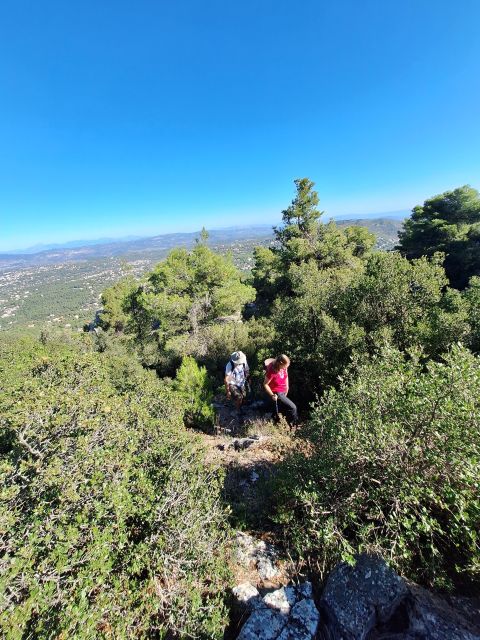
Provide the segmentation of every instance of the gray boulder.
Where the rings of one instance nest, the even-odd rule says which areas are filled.
[[[343,563],[337,565],[329,577],[320,601],[325,636],[337,640],[439,640],[480,640],[480,632],[476,627],[442,598],[416,585],[407,583],[390,568],[386,564],[383,559],[377,556],[363,554],[357,557],[354,566]]]
[[[457,610],[451,606],[442,598],[417,585],[410,584],[409,589],[410,595],[407,605],[409,624],[409,633],[412,638],[427,638],[431,640],[480,640],[480,629],[470,622]]]
[[[381,558],[362,554],[357,559],[356,563],[352,566],[346,563],[338,564],[330,575],[321,598],[321,605],[327,615],[331,632],[344,640],[364,640],[369,632],[378,624],[382,624],[388,620],[401,601],[406,598],[408,591],[404,582]]]
[[[248,582],[246,582],[238,585],[231,590],[236,601],[239,605],[243,605],[247,609],[251,609],[255,608],[255,603],[260,601],[260,596],[259,592],[255,586]]]

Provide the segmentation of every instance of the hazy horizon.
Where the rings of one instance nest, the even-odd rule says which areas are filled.
[[[12,255],[26,253],[32,253],[65,248],[80,248],[83,246],[112,243],[118,243],[144,239],[159,236],[163,236],[186,233],[191,234],[200,232],[201,227],[184,231],[175,231],[161,232],[149,234],[136,234],[116,236],[113,234],[108,236],[85,238],[69,238],[62,241],[47,243],[39,243],[32,245],[11,249],[2,249],[0,246],[0,253],[7,255]],[[325,213],[323,217],[324,222],[333,219],[337,221],[367,219],[371,220],[385,218],[399,220],[409,215],[409,211],[397,210],[399,211],[381,212],[377,212],[362,214],[339,214],[335,216],[329,216]],[[257,223],[210,227],[209,231],[219,231],[232,229],[265,228],[281,225],[280,219],[271,223]]]

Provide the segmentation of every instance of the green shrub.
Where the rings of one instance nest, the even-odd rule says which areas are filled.
[[[215,414],[212,404],[213,400],[213,395],[212,386],[205,367],[200,367],[191,356],[187,356],[182,359],[182,362],[177,372],[174,387],[183,399],[185,407],[184,418],[186,425],[194,427],[207,428],[213,426]]]
[[[178,396],[152,374],[124,359],[50,343],[45,345],[25,343],[4,348],[0,356],[1,395],[0,400],[0,604],[0,635],[10,640],[29,638],[110,638],[221,637],[227,621],[223,597],[227,575],[225,515],[219,499],[222,479],[205,468],[197,442],[183,430],[182,421],[184,406]]]
[[[308,455],[295,455],[285,464],[278,482],[276,519],[285,524],[287,533],[299,553],[309,558],[322,571],[327,571],[339,558],[350,559],[355,552],[367,550],[380,552],[401,572],[421,582],[442,587],[480,582],[480,494],[479,487],[480,363],[467,349],[457,346],[440,362],[424,366],[414,354],[408,359],[393,349],[387,349],[375,361],[359,366],[355,379],[344,382],[339,390],[331,390],[322,402],[316,405],[306,431]]]

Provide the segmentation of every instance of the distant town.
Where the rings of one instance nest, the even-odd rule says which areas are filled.
[[[44,329],[60,329],[77,332],[82,331],[85,324],[91,322],[101,307],[101,295],[103,290],[129,273],[138,278],[166,256],[173,246],[192,246],[198,234],[171,234],[152,238],[122,242],[71,249],[57,249],[24,256],[0,255],[0,332],[10,331],[33,332]],[[270,228],[252,228],[212,231],[209,241],[211,248],[223,254],[230,253],[234,262],[239,269],[248,274],[253,266],[253,250],[255,246],[269,245],[274,239]],[[401,225],[400,220],[384,219],[341,221],[338,225],[359,224],[367,227],[377,235],[377,247],[384,250],[394,248]],[[110,255],[101,256],[109,251]]]

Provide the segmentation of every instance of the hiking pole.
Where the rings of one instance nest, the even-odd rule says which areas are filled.
[[[280,418],[279,417],[278,400],[278,397],[275,393],[275,401],[274,399],[275,405],[275,412],[277,422]]]

